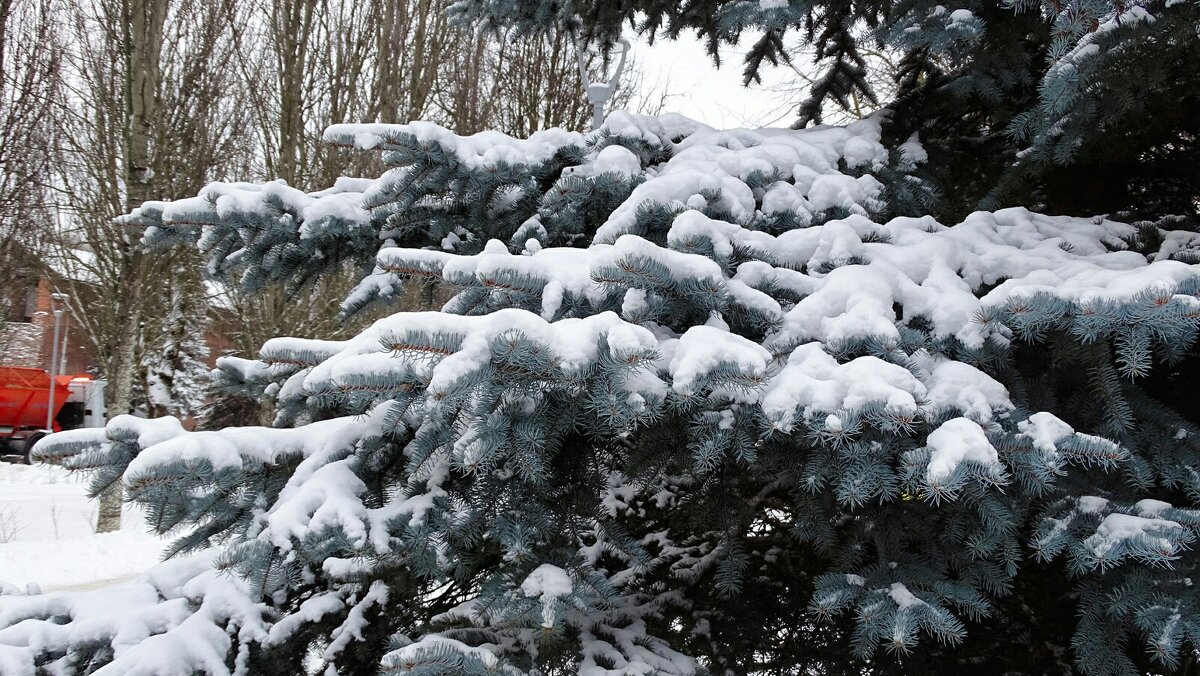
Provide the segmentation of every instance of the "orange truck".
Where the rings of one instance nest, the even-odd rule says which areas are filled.
[[[31,449],[35,443],[49,432],[46,428],[47,412],[51,405],[50,396],[51,375],[42,369],[0,366],[0,455],[7,459],[28,463]],[[85,427],[104,426],[103,392],[105,381],[93,379],[86,375],[66,375],[54,377],[55,392],[52,415],[52,432]]]

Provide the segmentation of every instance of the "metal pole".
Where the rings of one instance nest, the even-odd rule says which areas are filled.
[[[58,356],[59,338],[62,313],[62,309],[55,309],[53,312],[55,318],[51,361],[49,394],[46,417],[46,432],[53,432],[53,424],[56,389],[56,379],[58,363]]]
[[[593,113],[592,130],[594,131],[600,128],[603,124],[605,117],[604,109],[605,101],[595,101],[593,104]]]
[[[69,333],[69,323],[63,327],[61,344],[59,354],[59,372],[61,376],[67,374],[67,368],[68,360],[67,349]]]

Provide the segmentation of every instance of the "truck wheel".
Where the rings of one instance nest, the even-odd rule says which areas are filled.
[[[47,435],[43,432],[39,432],[32,435],[27,438],[24,445],[23,462],[28,465],[32,464],[31,457],[32,450],[35,444],[41,439]]]

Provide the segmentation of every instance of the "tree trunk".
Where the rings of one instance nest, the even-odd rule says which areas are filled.
[[[128,118],[126,161],[127,208],[131,209],[156,196],[153,191],[152,144],[158,92],[160,58],[163,36],[163,26],[167,9],[165,0],[126,0],[124,7],[128,18],[126,22],[126,103]]]
[[[126,0],[123,4],[126,78],[125,103],[127,118],[124,171],[127,211],[154,197],[153,138],[157,102],[163,27],[167,9],[165,0]],[[109,419],[129,412],[137,356],[134,348],[141,321],[145,263],[138,240],[127,233],[123,233],[124,257],[122,264],[122,285],[127,294],[120,303],[125,307],[125,327],[110,363],[107,410]],[[118,481],[101,494],[96,532],[109,532],[120,529],[123,489]]]
[[[121,526],[123,498],[123,491],[120,480],[103,491],[99,497],[99,508],[97,518],[96,532],[101,533],[111,532],[119,530]]]
[[[107,413],[109,421],[116,416],[128,413],[131,407],[132,387],[136,364],[134,347],[136,332],[140,323],[142,287],[139,282],[130,289],[130,298],[127,306],[130,311],[127,339],[122,341],[112,361],[112,367],[106,392],[108,396]],[[109,532],[119,530],[121,525],[121,513],[123,493],[122,484],[118,481],[101,493],[96,532]],[[140,263],[140,254],[134,262]],[[131,278],[141,276],[132,273]],[[141,269],[139,264],[135,269]]]
[[[278,51],[276,57],[279,74],[280,101],[278,139],[278,165],[274,168],[276,177],[284,179],[290,186],[307,189],[305,160],[307,153],[305,131],[306,78],[312,65],[310,52],[315,35],[315,20],[318,8],[318,0],[282,0],[275,3],[273,26]]]

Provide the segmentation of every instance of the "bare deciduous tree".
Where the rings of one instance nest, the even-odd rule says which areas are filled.
[[[165,0],[100,0],[69,8],[70,48],[67,54],[67,95],[56,113],[64,138],[57,161],[64,226],[56,256],[71,273],[64,283],[75,323],[81,327],[108,382],[106,406],[110,417],[129,411],[147,333],[155,332],[170,300],[169,286],[174,275],[199,273],[189,253],[147,254],[139,244],[139,234],[115,222],[116,217],[149,198],[193,193],[224,170],[247,164],[235,157],[242,147],[233,83],[222,66],[232,52],[222,15],[211,6]],[[98,531],[119,527],[120,510],[119,488],[102,494]]]
[[[24,302],[19,293],[8,293],[23,289],[22,278],[32,273],[42,253],[42,234],[52,221],[48,191],[52,181],[53,155],[46,150],[55,147],[58,138],[53,112],[60,94],[62,48],[51,0],[0,0],[0,263],[0,287],[7,291],[0,295],[0,316],[7,316],[10,304]]]

